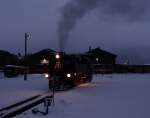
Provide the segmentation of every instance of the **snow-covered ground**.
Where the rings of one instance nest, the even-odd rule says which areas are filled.
[[[26,112],[26,114],[18,116],[17,118],[36,118],[40,117],[47,118],[150,118],[150,92],[149,94],[150,86],[150,74],[118,74],[114,74],[112,75],[94,75],[93,78],[93,82],[88,84],[85,84],[74,89],[69,91],[58,93],[56,94],[55,105],[56,106],[51,107],[48,115],[47,116],[43,116],[33,115],[30,111]],[[42,105],[38,108],[43,109]]]
[[[28,75],[27,81],[24,81],[24,76],[20,76],[16,78],[5,78],[3,75],[3,73],[0,73],[0,108],[4,107],[8,105],[13,104],[20,101],[33,96],[33,95],[42,94],[40,93],[48,91],[48,80],[42,75]]]
[[[45,116],[37,115],[33,115],[30,109],[29,111],[17,116],[16,118],[71,118],[150,118],[150,92],[149,94],[150,88],[150,74],[114,74],[110,75],[95,75],[94,74],[92,83],[84,84],[74,89],[68,91],[56,93],[55,100],[55,105],[49,108],[49,114]],[[31,89],[31,93],[35,91],[39,92],[48,89],[45,79],[37,78],[36,77],[33,81],[35,82],[30,81],[32,80],[34,76],[31,76],[32,79],[26,82],[29,82],[31,86],[26,90],[30,91]],[[3,89],[5,88],[4,93],[3,91],[0,87],[0,92],[2,91],[4,95],[6,94],[5,92],[9,92],[9,91],[5,86]],[[43,110],[43,104],[40,105],[36,107],[42,110]],[[21,83],[26,83],[20,79]],[[8,81],[12,81],[13,83],[13,80],[7,80]],[[24,94],[24,91],[22,91],[22,94]],[[33,87],[36,85],[38,87]],[[15,82],[18,83],[18,81]],[[0,82],[1,84],[1,79]],[[0,98],[2,101],[1,97]]]

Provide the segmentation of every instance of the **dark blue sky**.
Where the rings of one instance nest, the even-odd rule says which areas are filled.
[[[59,50],[59,40],[60,34],[65,36],[65,44],[63,44],[67,52],[73,52],[77,53],[87,51],[89,46],[95,47],[100,46],[101,48],[111,52],[117,54],[119,62],[122,63],[128,60],[132,64],[150,64],[150,55],[148,55],[150,48],[150,15],[148,14],[150,10],[149,7],[150,4],[149,0],[0,0],[0,50],[7,50],[13,53],[24,52],[24,32],[29,32],[32,34],[32,38],[28,40],[28,52],[31,53],[38,51],[45,48],[51,48],[55,50]],[[62,27],[64,22],[65,26],[63,27],[59,28],[61,23]],[[60,29],[63,29],[63,33],[60,33]]]

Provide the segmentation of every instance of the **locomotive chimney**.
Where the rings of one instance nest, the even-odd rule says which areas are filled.
[[[89,51],[93,50],[92,49],[90,45],[89,47]]]

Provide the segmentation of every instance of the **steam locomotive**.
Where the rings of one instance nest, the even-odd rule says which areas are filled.
[[[82,83],[90,82],[92,79],[92,70],[90,62],[87,55],[80,55],[70,54],[58,53],[60,54],[56,54],[54,58],[49,61],[49,71],[50,69],[49,76],[49,89],[62,90],[66,90],[74,87]]]

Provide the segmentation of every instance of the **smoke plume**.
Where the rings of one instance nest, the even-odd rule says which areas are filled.
[[[66,4],[65,5],[61,10],[61,14],[62,16],[60,21],[59,24],[58,33],[59,31],[59,45],[60,51],[63,51],[64,49],[65,44],[67,39],[68,39],[69,33],[75,26],[78,20],[82,18],[85,14],[97,6],[97,4],[98,0],[72,0],[72,1]]]
[[[64,47],[67,40],[70,32],[76,25],[79,20],[84,17],[87,13],[95,8],[101,8],[96,10],[100,10],[101,13],[102,12],[110,16],[116,15],[130,18],[136,20],[140,18],[145,12],[147,7],[144,6],[147,6],[148,0],[72,0],[67,3],[60,9],[61,15],[61,17],[58,28],[59,38],[59,45],[60,51],[64,51]]]

